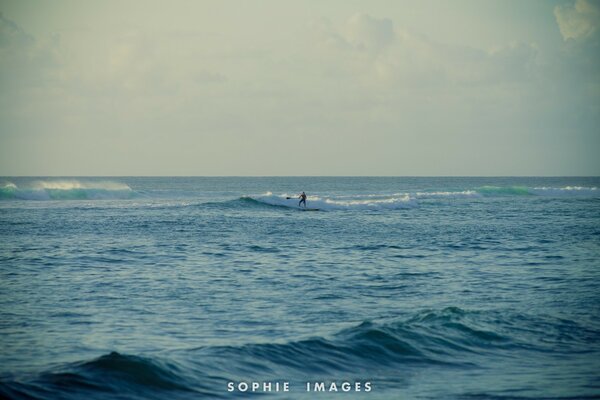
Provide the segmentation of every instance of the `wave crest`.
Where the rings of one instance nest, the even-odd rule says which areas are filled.
[[[307,207],[325,210],[392,210],[418,207],[421,202],[436,202],[453,201],[463,199],[493,198],[514,197],[597,197],[600,193],[596,187],[582,187],[576,186],[554,187],[499,186],[485,186],[473,189],[446,191],[425,191],[403,192],[387,194],[346,194],[327,197],[311,196],[307,197]],[[299,209],[299,203],[298,195],[281,194],[275,195],[271,191],[260,195],[244,196],[240,200],[255,205],[272,206]]]
[[[595,196],[600,194],[596,187],[569,186],[561,187],[537,187],[515,186],[507,186],[503,187],[497,186],[484,186],[476,189],[476,192],[486,197],[503,196],[545,196],[549,197],[564,196]]]
[[[381,385],[397,378],[399,369],[424,366],[480,368],[481,356],[502,356],[517,351],[521,354],[536,352],[546,354],[558,351],[588,351],[589,344],[598,338],[598,332],[588,329],[572,321],[547,315],[530,315],[501,311],[467,310],[456,307],[449,307],[442,309],[421,311],[405,317],[384,322],[365,321],[337,332],[326,338],[321,336],[283,343],[271,342],[229,346],[210,346],[174,351],[177,362],[113,352],[92,360],[64,365],[58,369],[43,373],[33,379],[17,379],[0,382],[0,397],[17,398],[106,398],[108,394],[132,398],[189,398],[190,394],[207,396],[211,398],[222,397],[226,382],[233,380],[268,380],[274,377],[284,377],[293,381],[327,377],[352,377],[380,379]]]
[[[116,352],[108,354],[91,361],[82,363],[78,366],[81,371],[90,373],[101,373],[105,376],[111,376],[119,380],[125,380],[130,383],[134,383],[138,385],[154,387],[164,389],[188,389],[175,372],[178,368],[172,364],[168,364],[157,360],[136,356],[126,355],[122,355]]]
[[[69,180],[36,180],[20,186],[10,181],[0,184],[0,199],[7,200],[87,200],[110,199],[127,199],[135,197],[136,193],[127,185],[123,183],[110,181],[91,181]]]
[[[316,337],[303,340],[279,344],[275,343],[249,344],[237,347],[229,346],[208,347],[197,349],[199,358],[213,365],[228,365],[228,373],[232,367],[227,361],[235,360],[235,372],[241,375],[248,374],[260,374],[276,372],[288,376],[338,374],[342,372],[357,374],[368,374],[375,366],[380,367],[386,366],[393,370],[402,365],[472,365],[471,357],[466,357],[474,353],[501,351],[506,348],[519,345],[511,338],[488,328],[480,313],[462,310],[456,307],[451,307],[438,311],[423,311],[406,320],[399,320],[387,323],[378,323],[367,321],[340,331],[328,338]]]
[[[368,198],[359,196],[348,199],[324,198],[316,196],[309,196],[307,199],[307,208],[317,208],[321,210],[367,210],[398,209],[411,208],[416,206],[416,200],[408,195],[393,196],[376,198]],[[266,205],[299,209],[299,199],[294,195],[283,194],[279,195],[274,195],[271,191],[264,194],[256,196],[246,196],[242,198]]]

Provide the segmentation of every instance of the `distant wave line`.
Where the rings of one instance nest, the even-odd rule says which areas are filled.
[[[108,199],[129,199],[137,196],[137,193],[132,190],[129,186],[123,183],[110,181],[92,181],[70,180],[35,180],[20,187],[14,183],[9,181],[0,184],[0,199],[33,200],[85,200]]]

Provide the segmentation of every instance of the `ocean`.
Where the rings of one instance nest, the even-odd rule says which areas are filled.
[[[281,399],[547,399],[600,398],[600,177],[531,178],[317,177],[164,177],[40,178],[0,178],[0,399],[228,399],[254,397]],[[298,192],[308,193],[307,207],[320,210],[307,213],[298,208]]]

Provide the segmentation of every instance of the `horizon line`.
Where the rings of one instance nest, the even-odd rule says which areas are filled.
[[[600,178],[600,175],[0,175],[0,178]]]

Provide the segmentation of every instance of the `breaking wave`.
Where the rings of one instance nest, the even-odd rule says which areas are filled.
[[[326,211],[331,210],[367,210],[398,209],[411,208],[416,206],[415,200],[407,195],[399,195],[377,198],[369,198],[365,196],[352,198],[351,199],[345,198],[338,199],[332,198],[313,196],[307,196],[307,208],[315,208]],[[280,195],[274,195],[271,191],[258,196],[248,196],[242,197],[242,200],[251,201],[272,206],[300,209],[298,196],[284,194]]]
[[[137,193],[124,183],[108,181],[54,180],[38,180],[19,186],[12,182],[8,182],[0,183],[0,199],[5,200],[17,199],[18,200],[85,200],[108,199],[127,199],[136,197]]]
[[[484,186],[476,189],[476,193],[486,197],[501,196],[540,196],[553,197],[576,196],[598,196],[600,193],[596,187],[566,186],[564,187],[536,187],[514,186],[501,187],[495,186]]]
[[[308,195],[307,207],[323,210],[391,210],[417,207],[421,201],[467,199],[506,197],[600,197],[600,191],[594,186],[535,187],[519,186],[483,186],[475,188],[464,188],[453,190],[418,190],[401,192],[391,189],[388,193],[330,194]],[[17,179],[11,180],[0,180],[0,200],[87,200],[147,198],[160,200],[171,199],[186,199],[192,201],[204,196],[202,192],[194,190],[179,190],[173,189],[165,190],[135,191],[125,183],[107,180],[85,179],[51,179],[47,178],[21,182]],[[263,194],[246,196],[220,203],[230,203],[239,204],[240,199],[247,204],[253,202],[268,206],[275,206],[289,208],[299,208],[297,194],[274,194],[270,191]]]
[[[595,187],[567,186],[565,187],[558,188],[548,187],[535,187],[530,190],[534,195],[547,196],[596,196],[600,195],[600,191]]]
[[[552,187],[533,187],[511,186],[504,187],[484,186],[475,189],[450,191],[426,191],[404,192],[388,194],[366,194],[344,195],[324,197],[318,196],[307,196],[307,207],[326,211],[333,210],[388,210],[412,208],[417,207],[420,201],[427,200],[445,200],[479,198],[524,196],[535,197],[595,197],[600,196],[600,191],[595,187],[589,187],[569,186],[556,188]],[[261,195],[243,196],[240,200],[247,203],[296,209],[300,208],[297,195],[281,194],[277,195],[270,192]]]

